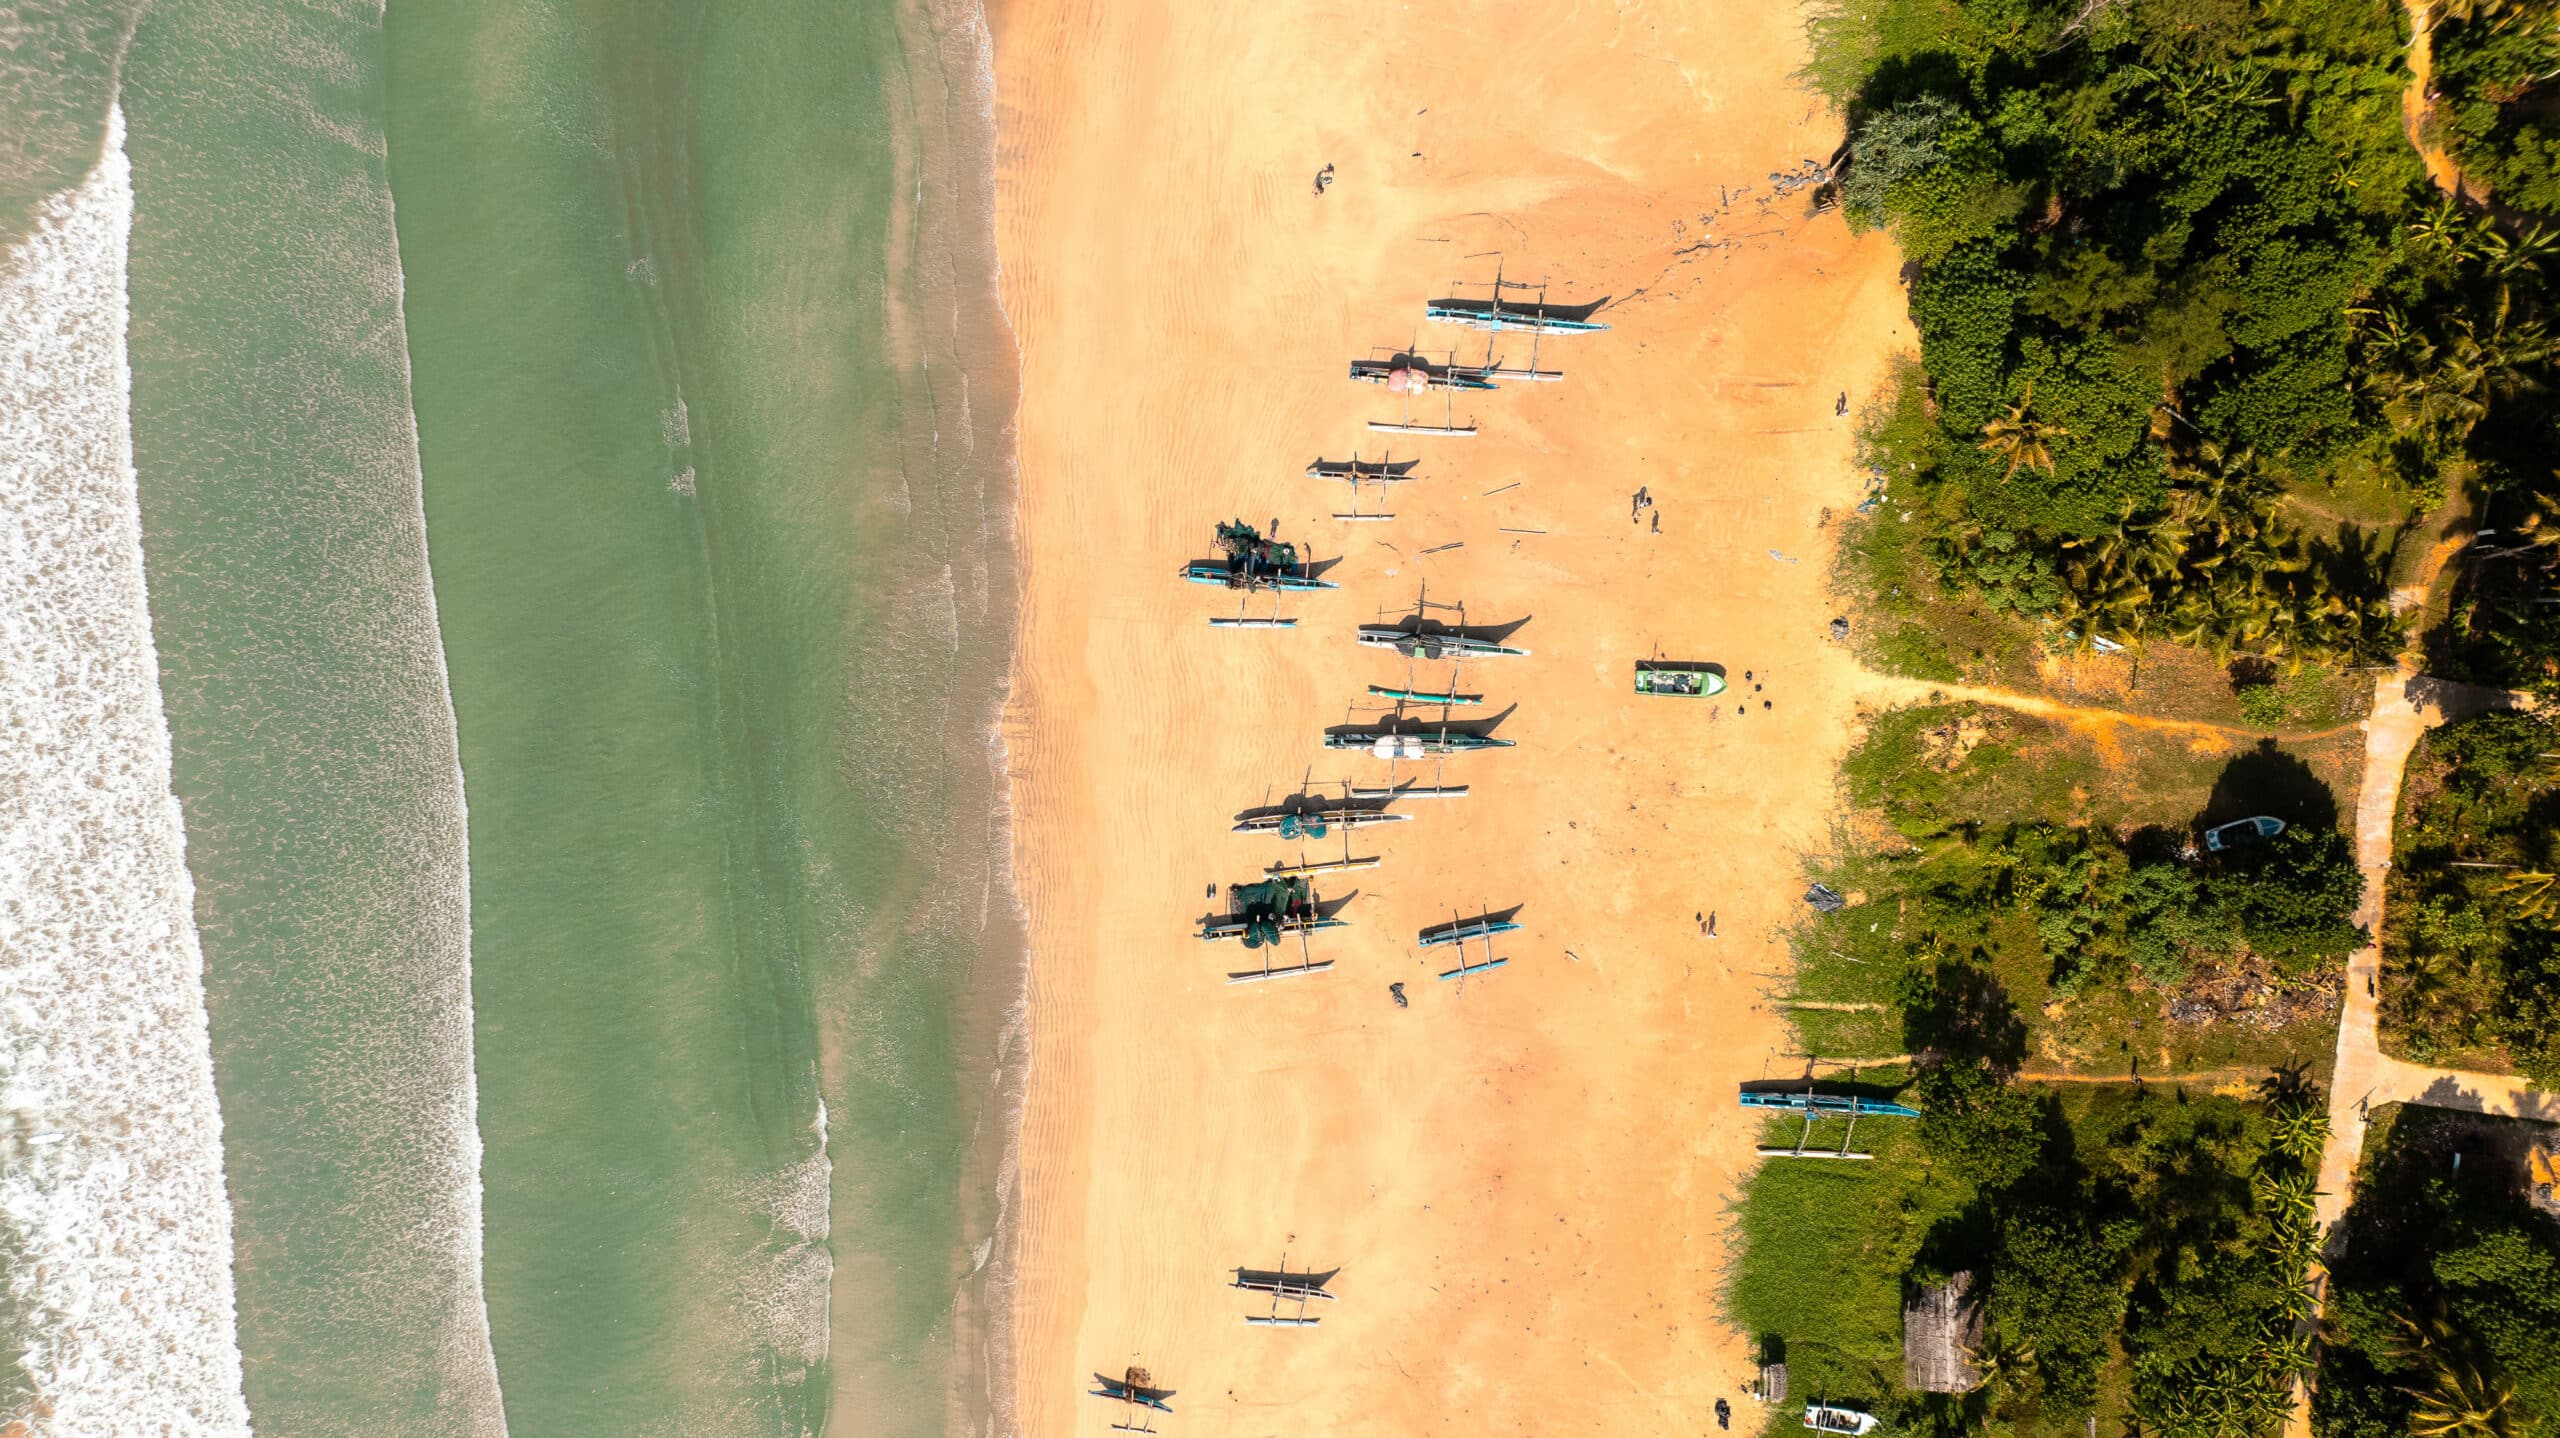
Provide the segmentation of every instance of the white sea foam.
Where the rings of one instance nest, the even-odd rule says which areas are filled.
[[[11,1295],[34,1322],[24,1363],[39,1392],[38,1431],[71,1435],[246,1434],[249,1430],[234,1323],[231,1232],[198,944],[146,597],[130,421],[125,271],[134,200],[118,115],[97,168],[80,187],[50,204],[32,235],[0,262],[0,1034],[0,1098],[17,1130],[59,1140],[0,1151],[0,1216],[23,1251]]]

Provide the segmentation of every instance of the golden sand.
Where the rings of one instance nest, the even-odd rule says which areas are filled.
[[[1105,1432],[1088,1375],[1140,1364],[1177,1392],[1165,1434],[1701,1432],[1750,1371],[1746,1340],[1720,1317],[1731,1211],[1758,1135],[1733,1100],[1736,1081],[1798,1070],[1776,1011],[1807,850],[1822,847],[1859,679],[1825,631],[1829,527],[1864,491],[1835,396],[1868,397],[1907,334],[1891,244],[1771,195],[1769,174],[1832,152],[1838,120],[1793,83],[1801,22],[1783,5],[1007,0],[996,26],[1005,298],[1022,343],[1022,634],[1010,734],[1020,875],[1032,922],[1033,1093],[1024,1121],[1018,1408],[1028,1434]],[[1228,833],[1233,814],[1315,779],[1378,779],[1383,763],[1319,747],[1369,685],[1406,682],[1406,662],[1351,643],[1355,623],[1403,613],[1423,584],[1478,623],[1517,620],[1532,657],[1467,666],[1516,749],[1449,760],[1444,780],[1475,791],[1353,840],[1385,866],[1323,885],[1355,924],[1316,941],[1330,974],[1239,989],[1221,978],[1255,956],[1191,937],[1211,887],[1251,878],[1294,847]],[[1363,420],[1402,414],[1401,399],[1345,379],[1346,361],[1407,343],[1482,355],[1485,336],[1421,322],[1425,297],[1492,274],[1496,249],[1513,279],[1553,278],[1558,302],[1611,298],[1609,334],[1545,341],[1538,358],[1567,379],[1458,401],[1480,438],[1394,440],[1421,477],[1391,492],[1392,525],[1335,525],[1347,488],[1302,477],[1308,460],[1383,450]],[[1233,598],[1174,578],[1237,515],[1341,561],[1339,592],[1290,600],[1294,632],[1215,632]],[[1316,1330],[1248,1328],[1232,1268],[1340,1267]],[[1498,943],[1509,967],[1458,987],[1415,939],[1426,924],[1518,904],[1524,929]],[[1736,691],[1715,702],[1633,696],[1631,661],[1656,654],[1727,664]]]

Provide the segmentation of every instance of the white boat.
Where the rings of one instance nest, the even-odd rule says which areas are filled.
[[[1850,1435],[1865,1435],[1875,1428],[1878,1420],[1873,1414],[1818,1402],[1808,1402],[1804,1411],[1803,1427],[1824,1433]]]

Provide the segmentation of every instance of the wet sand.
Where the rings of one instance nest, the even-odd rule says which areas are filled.
[[[1907,336],[1891,243],[1771,195],[1770,174],[1831,153],[1838,122],[1790,80],[1803,43],[1792,11],[1746,4],[1587,6],[1008,0],[995,19],[1005,300],[1023,346],[1020,649],[1008,726],[1019,876],[1034,938],[1012,1386],[1021,1432],[1104,1432],[1088,1375],[1140,1364],[1177,1393],[1164,1433],[1700,1432],[1751,1371],[1747,1341],[1720,1318],[1731,1207],[1758,1136],[1732,1098],[1736,1081],[1800,1070],[1776,1011],[1805,851],[1827,843],[1834,768],[1855,723],[1856,670],[1827,636],[1828,510],[1845,516],[1863,491],[1837,394],[1864,401]],[[1260,956],[1192,937],[1200,916],[1296,846],[1228,833],[1234,814],[1320,779],[1380,780],[1384,762],[1320,748],[1372,684],[1443,688],[1450,671],[1353,646],[1354,624],[1404,614],[1423,587],[1534,652],[1461,672],[1517,749],[1450,759],[1440,780],[1474,790],[1351,840],[1385,865],[1320,883],[1353,924],[1315,941],[1328,974],[1233,988],[1222,977]],[[1377,457],[1403,400],[1345,379],[1346,361],[1406,343],[1482,356],[1484,335],[1421,321],[1424,298],[1493,275],[1497,249],[1509,278],[1555,280],[1557,302],[1609,299],[1610,333],[1546,341],[1537,358],[1567,378],[1458,400],[1478,438],[1393,438],[1420,470],[1386,497],[1392,524],[1335,524],[1348,488],[1302,476],[1311,458]],[[1235,598],[1174,578],[1238,515],[1333,559],[1340,591],[1288,600],[1294,631],[1213,631]],[[1341,1268],[1316,1330],[1248,1328],[1233,1267]],[[1523,929],[1496,942],[1509,966],[1463,985],[1435,980],[1450,953],[1416,946],[1424,925],[1517,905]],[[1716,701],[1635,697],[1631,662],[1653,655],[1723,662],[1735,691]]]

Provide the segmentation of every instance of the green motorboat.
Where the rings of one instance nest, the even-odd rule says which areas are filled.
[[[1653,661],[1638,661],[1635,666],[1634,689],[1639,694],[1681,697],[1709,697],[1725,692],[1726,680],[1717,666],[1660,663]]]

